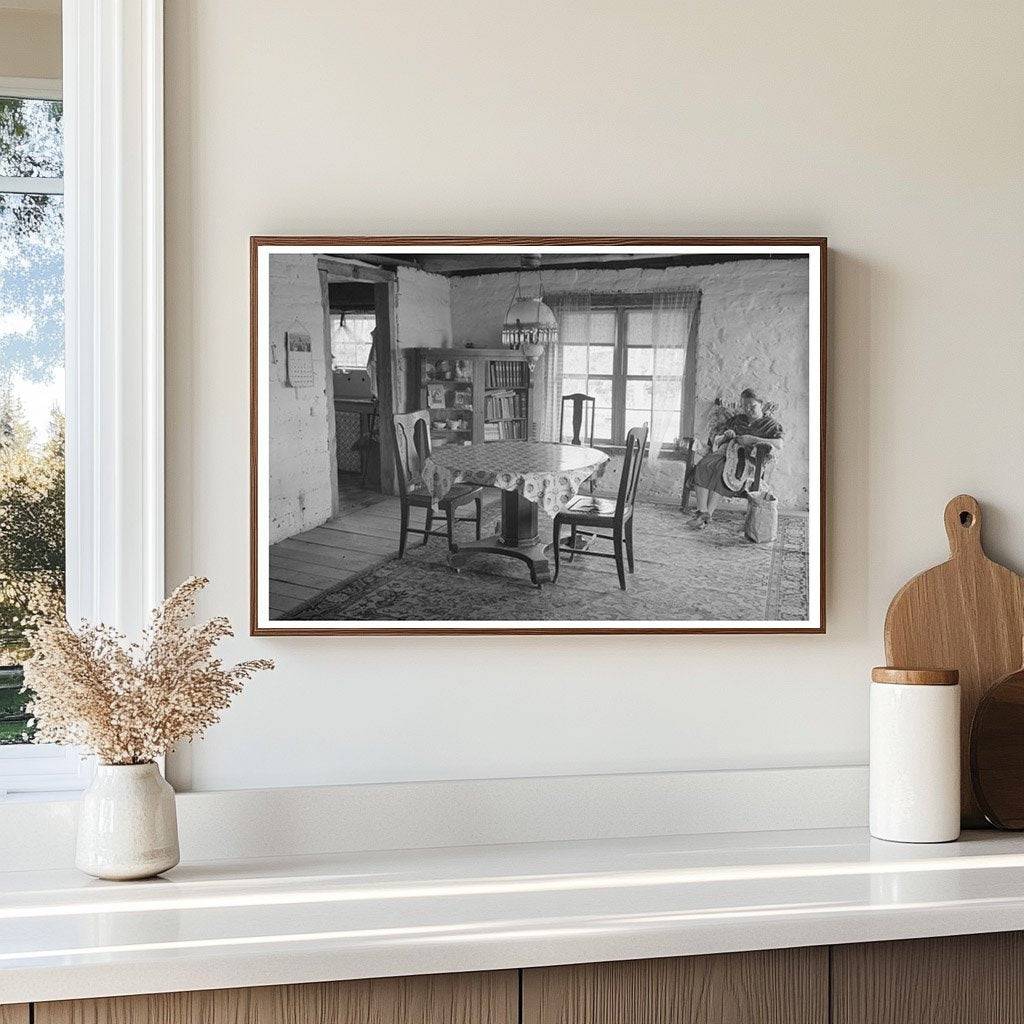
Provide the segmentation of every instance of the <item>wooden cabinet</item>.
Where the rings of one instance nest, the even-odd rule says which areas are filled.
[[[695,1024],[1024,1024],[1024,933],[998,934],[750,952],[501,971],[37,1003],[32,1017],[27,1006],[0,1006],[0,1024],[141,1024]]]
[[[523,971],[523,1024],[746,1024],[825,1024],[828,1020],[828,950],[818,947],[535,969]]]
[[[360,981],[191,992],[72,1001],[41,1003],[35,1005],[34,1024],[516,1024],[518,1017],[518,971],[427,976]],[[12,1020],[10,1024],[25,1024],[20,1020]],[[1,1015],[0,1024],[9,1023]]]
[[[419,396],[419,408],[430,410],[432,445],[507,439],[526,439],[529,431],[530,403],[530,372],[522,352],[505,349],[420,349],[416,350],[416,379]]]
[[[1024,933],[995,933],[991,934],[832,946],[832,1024],[1024,1024]]]

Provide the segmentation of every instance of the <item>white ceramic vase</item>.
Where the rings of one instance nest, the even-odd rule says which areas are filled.
[[[136,765],[98,765],[92,783],[81,798],[76,857],[76,865],[82,871],[95,877],[113,880],[127,880],[151,877],[175,866],[180,861],[174,791],[162,776],[156,764],[151,763]]]

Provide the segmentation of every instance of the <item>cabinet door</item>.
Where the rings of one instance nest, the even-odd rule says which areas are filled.
[[[518,999],[517,973],[503,972],[460,974],[150,995],[36,1004],[34,1024],[516,1024]]]
[[[995,933],[991,934],[835,946],[832,950],[832,995],[834,1024],[1024,1024],[1024,933]]]
[[[29,1009],[27,1004],[6,1004],[0,1006],[0,1024],[29,1024]]]
[[[828,964],[826,947],[817,947],[536,969],[523,971],[523,1024],[745,1024],[824,1024],[828,1019]]]

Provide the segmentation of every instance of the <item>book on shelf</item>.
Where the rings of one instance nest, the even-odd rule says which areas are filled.
[[[524,417],[526,410],[525,396],[521,393],[513,390],[491,392],[485,396],[485,407],[484,411],[486,420],[506,420]]]
[[[488,388],[511,388],[527,386],[527,378],[528,368],[525,361],[497,360],[491,360],[488,365]]]
[[[526,440],[526,425],[524,421],[497,421],[484,423],[484,441],[505,440]]]

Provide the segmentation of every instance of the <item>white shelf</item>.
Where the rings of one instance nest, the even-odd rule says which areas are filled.
[[[0,874],[0,1003],[165,991],[517,967],[1024,929],[1024,837],[994,833],[969,833],[959,844],[903,846],[873,841],[860,828],[823,830],[517,844],[187,864],[150,883],[101,883],[67,870]]]

